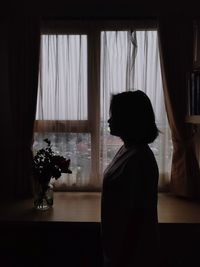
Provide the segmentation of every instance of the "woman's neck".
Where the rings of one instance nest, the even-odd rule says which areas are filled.
[[[128,148],[132,147],[136,147],[141,146],[146,144],[139,143],[134,140],[130,140],[124,139],[125,140],[122,139],[123,142],[125,147]]]

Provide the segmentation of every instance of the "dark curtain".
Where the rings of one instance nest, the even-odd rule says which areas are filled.
[[[12,148],[12,139],[13,141],[12,134],[11,115],[10,98],[9,100],[8,87],[8,39],[7,41],[8,33],[8,27],[7,20],[1,18],[0,23],[0,30],[1,34],[0,41],[0,104],[0,129],[1,127],[0,134],[0,139],[1,143],[0,150],[0,180],[1,184],[0,189],[0,197],[5,195],[9,195],[12,185],[11,181],[12,179],[12,168],[10,162],[13,161]]]
[[[12,17],[12,19],[7,19],[4,25],[6,29],[5,38],[7,46],[6,49],[6,82],[5,86],[7,91],[10,113],[10,124],[9,135],[12,140],[1,140],[4,142],[9,143],[9,151],[8,160],[6,163],[7,169],[12,169],[9,173],[10,177],[8,177],[9,182],[5,183],[6,189],[5,187],[2,194],[7,194],[13,197],[26,197],[31,196],[32,192],[31,172],[32,160],[32,152],[33,128],[35,116],[37,95],[38,74],[40,39],[40,21],[38,18],[28,17]]]
[[[164,89],[165,103],[170,126],[171,127],[173,146],[174,150],[173,152],[171,176],[171,191],[175,194],[181,196],[195,198],[200,197],[200,175],[198,163],[195,153],[193,141],[193,132],[191,127],[185,123],[185,118],[187,111],[187,88],[186,75],[189,70],[191,70],[192,65],[193,45],[192,21],[185,18],[179,18],[167,17],[169,18],[162,17],[159,22],[159,36],[161,55],[161,64],[163,77]]]

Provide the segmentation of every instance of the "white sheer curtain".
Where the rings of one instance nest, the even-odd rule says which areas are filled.
[[[91,177],[90,173],[91,159],[91,136],[88,124],[88,114],[87,69],[87,35],[41,35],[40,67],[36,118],[35,129],[35,133],[34,152],[46,144],[43,141],[44,138],[49,138],[55,152],[71,159],[70,169],[72,170],[72,174],[62,174],[61,178],[54,182],[55,189],[64,190],[80,190],[83,188],[91,187]]]
[[[121,144],[120,140],[118,138],[110,136],[107,126],[106,118],[109,118],[109,102],[112,94],[124,91],[138,89],[144,91],[150,98],[153,106],[158,127],[161,132],[159,136],[154,143],[150,145],[156,157],[158,163],[160,174],[159,184],[160,190],[165,190],[169,184],[171,165],[172,146],[171,135],[167,119],[164,103],[160,64],[159,51],[158,46],[157,31],[105,31],[101,33],[101,46],[102,50],[101,59],[101,98],[102,108],[101,119],[103,127],[103,136],[102,141],[103,157],[102,161],[104,169],[114,155]]]
[[[161,132],[158,139],[151,145],[159,165],[160,175],[160,188],[162,189],[168,184],[172,150],[170,130],[167,121],[164,103],[161,77],[158,44],[156,31],[98,31],[100,43],[94,49],[100,49],[100,72],[94,72],[96,76],[91,78],[96,82],[100,80],[100,100],[96,99],[99,94],[98,90],[95,86],[89,89],[93,90],[92,97],[88,93],[91,65],[88,57],[89,53],[88,49],[95,46],[90,45],[88,40],[94,40],[86,34],[46,34],[41,36],[40,75],[38,90],[37,111],[35,124],[34,151],[44,146],[43,138],[49,138],[56,152],[71,159],[71,168],[73,173],[64,175],[54,183],[55,189],[71,191],[82,190],[101,190],[101,180],[103,171],[114,155],[121,144],[121,140],[109,134],[107,122],[109,115],[109,107],[111,94],[129,90],[139,89],[145,91],[152,101],[158,126]],[[96,117],[88,113],[93,113],[94,104],[100,101],[100,126],[98,120],[90,122]],[[99,157],[94,156],[94,150],[100,151]],[[91,141],[100,139],[100,143]],[[99,131],[94,131],[94,124]],[[99,133],[101,135],[93,137]]]
[[[40,120],[87,120],[87,35],[42,35],[41,40],[40,70],[39,93],[36,118]]]

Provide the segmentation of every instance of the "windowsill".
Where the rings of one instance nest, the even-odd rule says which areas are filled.
[[[54,192],[54,203],[52,208],[46,211],[38,211],[33,208],[33,199],[29,199],[21,201],[8,205],[4,205],[4,208],[1,207],[0,216],[0,221],[31,221],[35,222],[40,221],[63,222],[100,222],[100,193],[96,193],[64,192]]]
[[[34,210],[33,205],[33,200],[31,199],[26,200],[11,204],[7,204],[1,205],[0,216],[0,221],[3,222],[69,222],[85,222],[100,223],[100,205],[101,193],[94,193],[66,192],[54,192],[54,204],[52,209],[43,212]],[[158,209],[159,223],[200,223],[200,203],[189,201],[179,198],[172,196],[171,194],[159,193],[158,202]]]

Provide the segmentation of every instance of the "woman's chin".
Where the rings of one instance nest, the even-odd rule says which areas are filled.
[[[120,136],[118,132],[112,129],[110,129],[110,134],[116,136]]]

